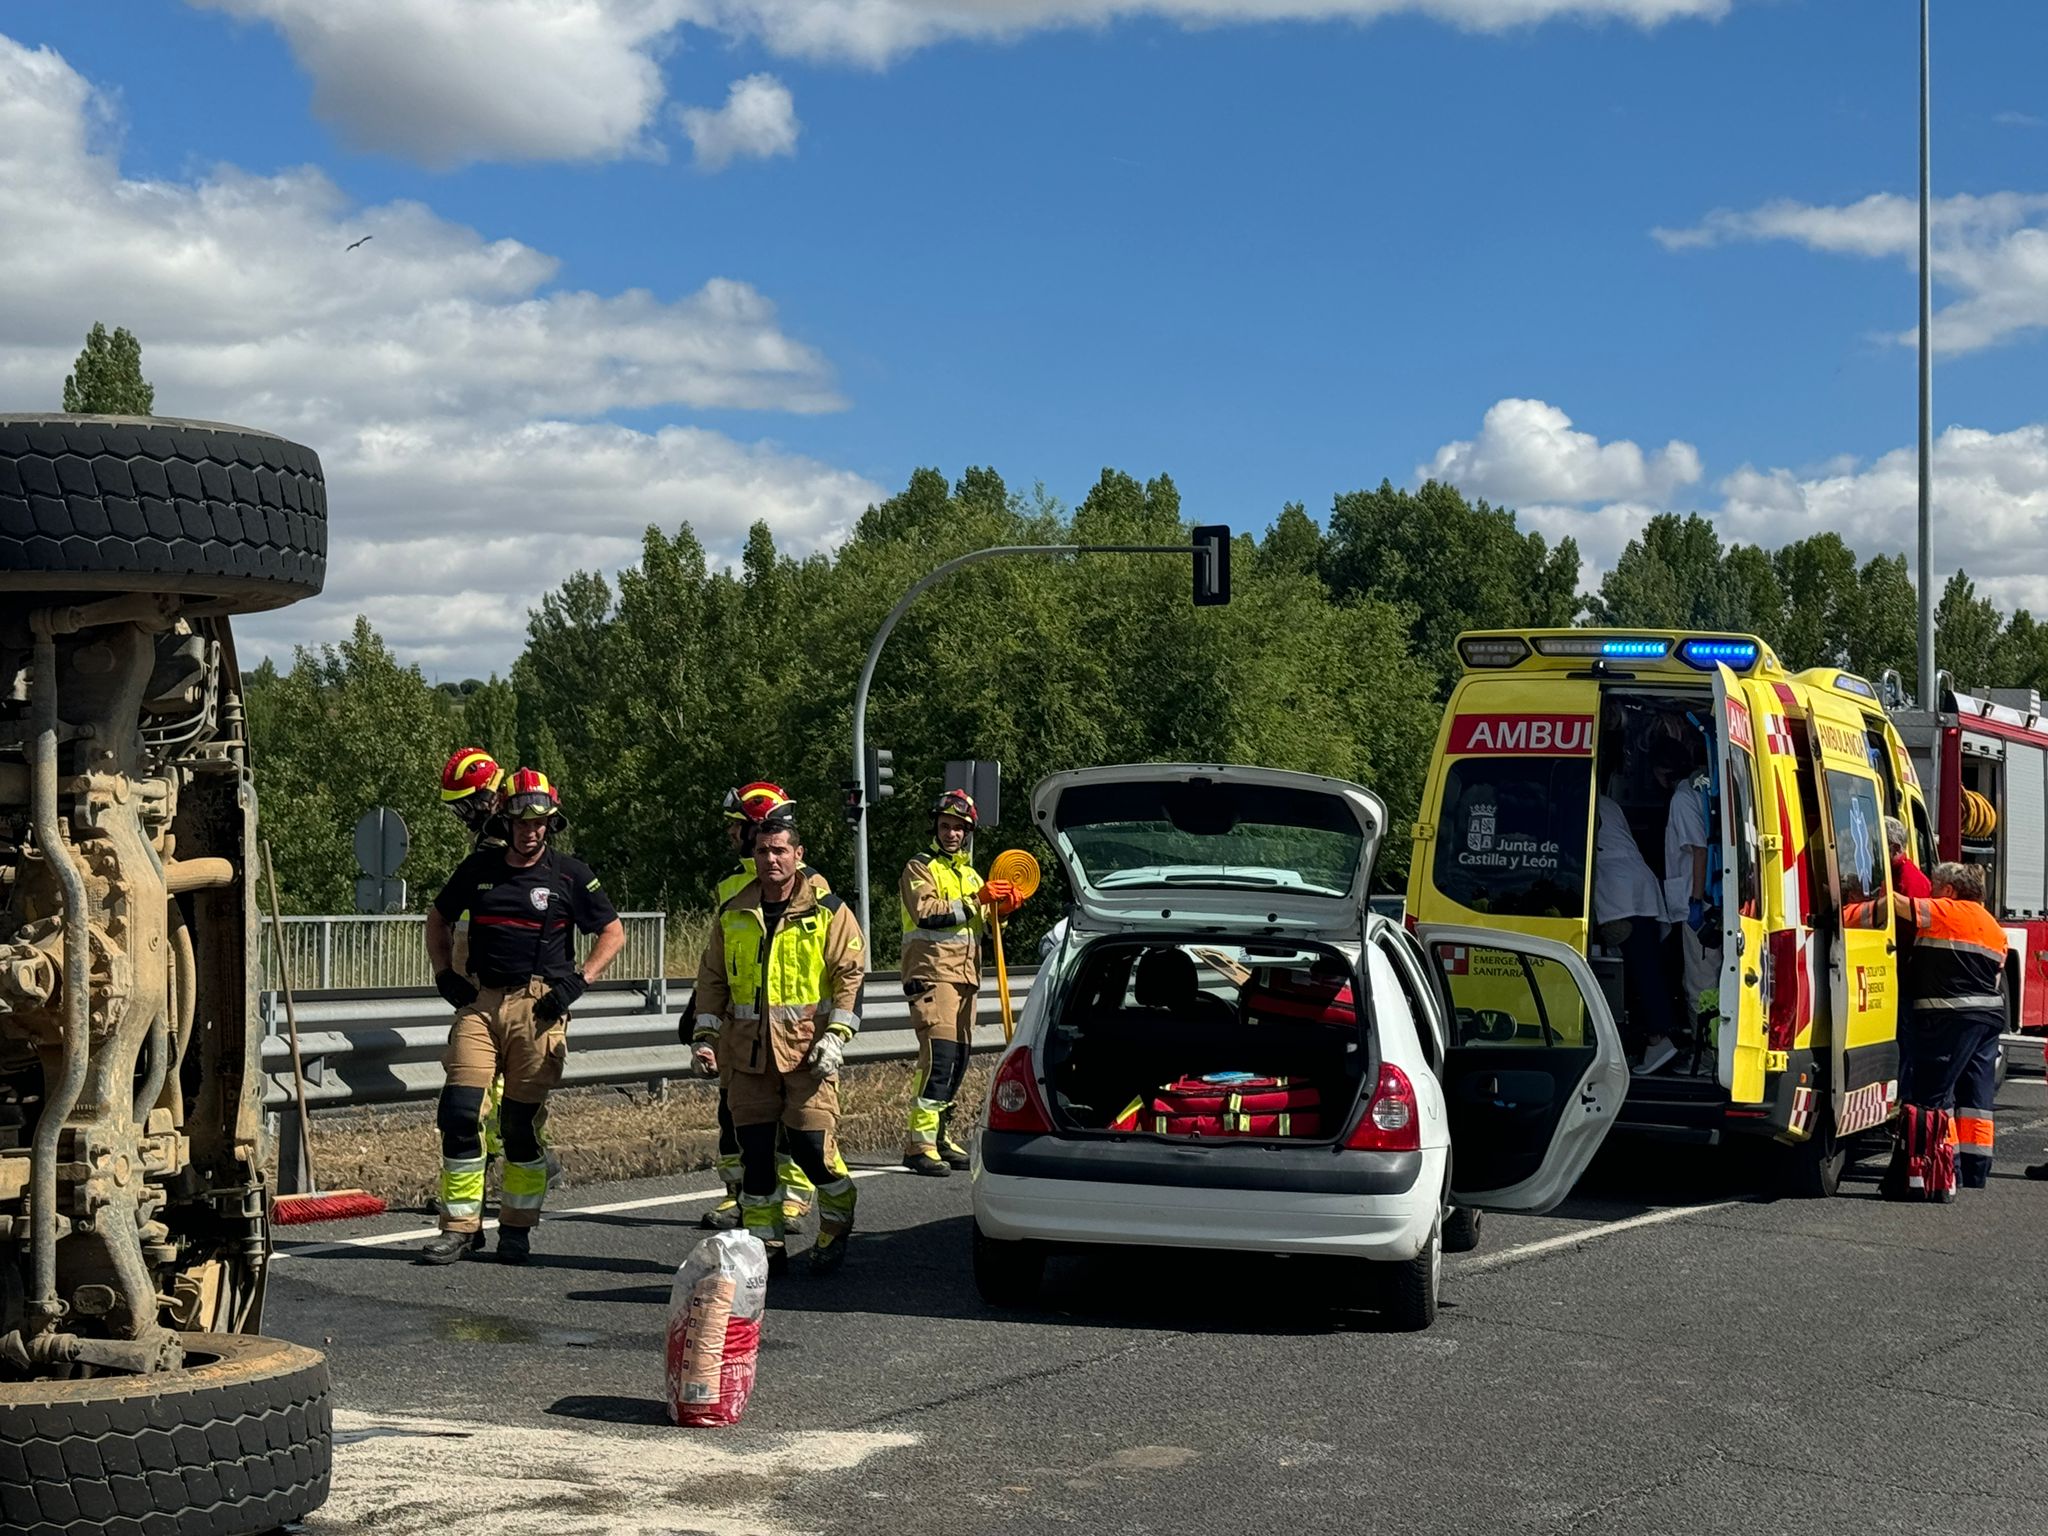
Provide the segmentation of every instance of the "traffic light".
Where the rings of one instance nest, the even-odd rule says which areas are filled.
[[[867,803],[873,805],[894,794],[893,781],[893,751],[870,747],[866,749],[865,786]]]
[[[1195,606],[1226,605],[1230,600],[1230,558],[1231,536],[1228,525],[1199,525],[1193,529],[1193,602]]]
[[[849,780],[842,782],[841,787],[843,814],[850,825],[858,826],[862,818],[863,793],[861,785],[857,782]]]

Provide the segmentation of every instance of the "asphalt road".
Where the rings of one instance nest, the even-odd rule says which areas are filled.
[[[1757,1532],[2038,1533],[2048,1528],[2048,1188],[2018,1175],[2048,1152],[2048,1088],[2024,1078],[2006,1085],[1993,1186],[1944,1209],[1879,1203],[1869,1164],[1830,1202],[1769,1201],[1731,1159],[1634,1147],[1606,1157],[1574,1200],[1546,1218],[1488,1218],[1479,1252],[1447,1260],[1444,1315],[1428,1334],[1385,1334],[1368,1311],[1333,1317],[1323,1302],[1334,1278],[1299,1261],[1124,1253],[1054,1262],[1042,1310],[997,1314],[977,1301],[968,1268],[968,1180],[924,1181],[878,1167],[861,1180],[860,1230],[845,1270],[826,1281],[795,1271],[771,1288],[759,1386],[740,1427],[689,1431],[667,1426],[660,1382],[669,1282],[707,1202],[707,1176],[568,1189],[556,1203],[588,1213],[542,1225],[532,1266],[416,1267],[405,1243],[375,1240],[423,1228],[419,1213],[293,1232],[272,1277],[267,1330],[328,1349],[340,1403],[333,1498],[307,1532],[668,1536],[672,1533],[1246,1532]]]

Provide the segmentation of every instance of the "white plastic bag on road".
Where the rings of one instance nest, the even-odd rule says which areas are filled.
[[[720,1232],[701,1240],[679,1266],[673,1283],[666,1344],[668,1406],[672,1421],[683,1426],[724,1426],[739,1421],[754,1385],[768,1274],[767,1254],[761,1240],[743,1230]]]

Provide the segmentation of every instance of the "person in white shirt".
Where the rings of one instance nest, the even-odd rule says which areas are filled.
[[[1653,743],[1651,765],[1657,783],[1671,793],[1665,831],[1664,914],[1666,921],[1680,926],[1682,950],[1682,981],[1686,1012],[1696,1024],[1717,1012],[1722,957],[1718,912],[1710,910],[1707,900],[1709,825],[1706,773],[1696,770],[1693,751],[1682,741],[1666,739]]]
[[[1631,1024],[1646,1037],[1639,1070],[1655,1073],[1679,1055],[1672,1036],[1671,996],[1662,961],[1664,896],[1658,881],[1637,845],[1621,805],[1603,793],[1597,798],[1593,917],[1601,942],[1620,949],[1623,966],[1624,995]]]

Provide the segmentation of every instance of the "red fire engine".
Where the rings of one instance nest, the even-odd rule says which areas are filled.
[[[2048,1033],[2048,728],[2038,692],[2031,689],[1988,690],[1968,695],[1943,686],[1936,713],[1894,706],[1888,711],[1910,754],[1931,814],[1933,846],[1914,850],[1924,865],[1931,857],[1979,864],[1986,870],[1987,904],[2004,925],[2012,945],[2010,977],[2014,1026],[2029,1033]],[[1885,691],[1897,699],[1895,675],[1887,674]]]

